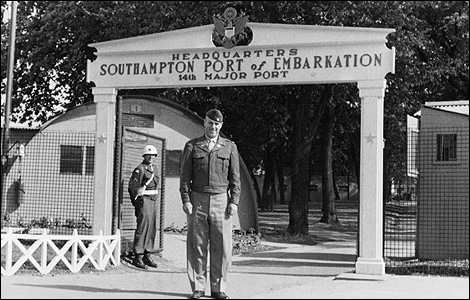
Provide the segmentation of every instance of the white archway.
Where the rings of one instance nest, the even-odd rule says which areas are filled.
[[[95,154],[95,188],[95,202],[93,231],[111,234],[113,157],[115,122],[115,103],[118,89],[168,88],[297,84],[357,83],[361,100],[361,123],[359,245],[359,256],[356,262],[356,274],[385,275],[383,256],[383,203],[382,199],[383,159],[383,104],[386,85],[385,75],[394,73],[395,59],[395,49],[386,48],[386,36],[396,30],[390,29],[317,26],[311,25],[294,25],[255,23],[246,23],[253,33],[253,41],[247,46],[240,46],[227,49],[213,46],[212,39],[214,25],[210,25],[92,44],[89,46],[96,48],[97,59],[87,65],[87,81],[96,84],[92,89],[97,107]]]

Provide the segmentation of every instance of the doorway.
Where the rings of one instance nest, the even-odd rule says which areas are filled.
[[[122,192],[119,201],[119,220],[118,225],[121,232],[121,252],[131,252],[133,247],[134,233],[137,225],[133,207],[127,190],[129,179],[133,171],[142,161],[142,149],[149,144],[153,145],[157,148],[158,154],[153,164],[158,170],[158,175],[160,178],[158,189],[159,190],[157,207],[159,207],[157,214],[157,228],[154,249],[158,251],[163,251],[164,209],[165,202],[164,199],[164,184],[165,180],[164,176],[165,156],[166,147],[165,139],[134,129],[123,127],[122,146],[121,185],[120,189]]]

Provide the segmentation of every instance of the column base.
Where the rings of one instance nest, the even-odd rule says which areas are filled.
[[[356,274],[378,275],[385,275],[385,264],[382,258],[361,258],[359,257],[356,262],[355,266],[356,270],[355,269]]]

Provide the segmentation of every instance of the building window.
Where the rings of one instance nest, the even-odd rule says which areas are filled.
[[[457,134],[437,134],[437,161],[456,161],[457,159]]]
[[[60,174],[80,174],[93,175],[94,171],[94,147],[88,146],[85,147],[79,146],[61,145],[60,166]]]
[[[93,146],[88,146],[86,147],[85,166],[85,174],[88,175],[93,175],[94,173],[94,165],[95,147]]]
[[[180,150],[167,150],[166,153],[166,170],[165,175],[171,177],[176,177],[180,176],[181,161],[182,151]]]
[[[417,177],[419,173],[418,170],[417,159],[418,149],[419,131],[415,128],[408,128],[407,135],[408,133],[407,147],[408,145],[407,154],[407,173],[409,177]]]

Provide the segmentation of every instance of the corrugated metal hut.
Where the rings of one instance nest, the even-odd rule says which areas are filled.
[[[112,172],[113,166],[106,170],[94,170],[94,141],[103,137],[95,137],[96,115],[96,103],[87,103],[76,107],[42,125],[40,130],[23,142],[25,146],[25,155],[14,160],[5,177],[4,185],[13,187],[20,173],[25,189],[21,205],[12,193],[2,196],[2,216],[9,214],[12,224],[22,223],[29,224],[40,221],[51,222],[51,228],[80,228],[80,233],[90,234],[89,228],[93,215],[93,191],[95,187],[93,178],[103,172]],[[113,206],[113,227],[121,229],[123,240],[123,251],[132,242],[135,225],[134,212],[127,191],[127,184],[133,168],[142,161],[141,150],[148,143],[155,144],[160,154],[156,163],[160,171],[161,185],[160,198],[161,203],[158,248],[163,246],[162,235],[163,229],[168,228],[183,229],[186,225],[186,217],[182,210],[179,192],[179,174],[181,153],[186,141],[203,134],[203,119],[195,113],[174,102],[153,96],[124,96],[120,104],[122,136],[120,146],[115,152],[120,159],[116,165],[120,170],[115,185],[119,182],[116,194],[118,199]],[[234,221],[234,228],[245,230],[251,228],[258,230],[257,201],[249,171],[241,158],[242,191],[238,215]]]

